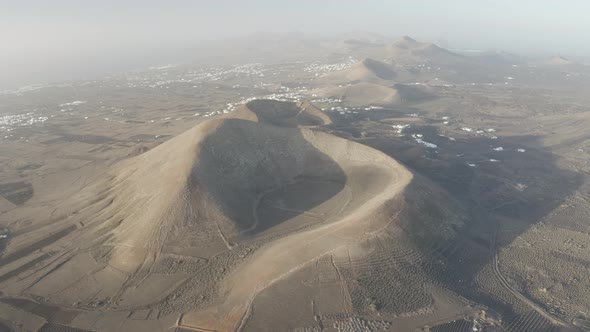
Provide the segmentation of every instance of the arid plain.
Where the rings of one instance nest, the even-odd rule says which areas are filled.
[[[391,41],[367,35],[312,43],[296,40],[235,58],[252,58],[252,64],[170,65],[94,80],[30,87],[0,93],[0,331],[297,331],[301,332],[404,331],[590,331],[590,94],[590,66],[558,56],[538,60],[500,52],[459,53],[407,37]]]

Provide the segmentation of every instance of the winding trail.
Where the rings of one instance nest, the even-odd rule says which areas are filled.
[[[304,231],[288,235],[278,240],[269,243],[260,249],[251,257],[229,274],[221,287],[226,296],[222,304],[199,311],[192,311],[184,314],[179,325],[198,329],[218,331],[237,331],[249,314],[250,306],[257,294],[269,286],[296,271],[315,259],[344,246],[375,236],[377,232],[387,226],[396,215],[393,210],[383,214],[379,213],[390,206],[386,204],[396,198],[411,181],[412,174],[392,159],[390,163],[371,166],[382,168],[388,172],[388,183],[370,199],[339,220]]]

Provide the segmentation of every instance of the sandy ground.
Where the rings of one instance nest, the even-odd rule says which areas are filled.
[[[346,48],[355,59],[333,55],[309,63],[257,64],[201,69],[171,66],[98,81],[79,82],[0,95],[0,292],[0,328],[38,330],[77,328],[96,331],[169,331],[216,330],[273,331],[274,326],[297,331],[385,331],[470,329],[477,324],[512,331],[588,330],[588,227],[589,159],[588,72],[585,66],[560,60],[527,64],[501,52],[480,57],[460,55],[433,45],[408,38],[378,46]]]

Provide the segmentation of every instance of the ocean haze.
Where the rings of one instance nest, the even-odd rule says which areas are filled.
[[[301,32],[307,36],[334,35],[349,31],[371,31],[390,37],[409,35],[428,40],[444,40],[454,48],[481,49],[502,49],[519,53],[565,54],[582,56],[590,53],[590,44],[581,42],[590,38],[590,23],[585,17],[585,13],[590,12],[590,3],[583,1],[470,1],[464,0],[445,2],[423,0],[410,2],[375,0],[365,1],[314,1],[306,0],[294,2],[261,0],[248,2],[227,0],[213,2],[191,1],[105,1],[98,3],[59,0],[50,2],[42,1],[4,1],[0,15],[0,69],[3,74],[0,80],[0,88],[12,88],[22,85],[60,80],[99,77],[111,73],[171,62],[182,62],[199,59],[209,45],[206,41],[234,38],[258,32],[270,33]]]

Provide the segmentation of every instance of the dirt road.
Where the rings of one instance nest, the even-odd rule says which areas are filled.
[[[241,323],[247,315],[249,307],[257,294],[275,282],[289,275],[311,261],[336,249],[362,240],[372,236],[378,231],[389,224],[391,218],[375,218],[375,212],[403,191],[412,178],[412,174],[402,166],[392,160],[392,164],[376,166],[384,169],[389,174],[388,183],[374,197],[363,203],[357,208],[344,214],[341,219],[303,232],[292,234],[270,243],[261,249],[247,261],[231,273],[224,283],[223,287],[227,296],[222,304],[203,311],[194,311],[185,314],[181,321],[181,326],[219,331],[234,331],[239,329]]]

